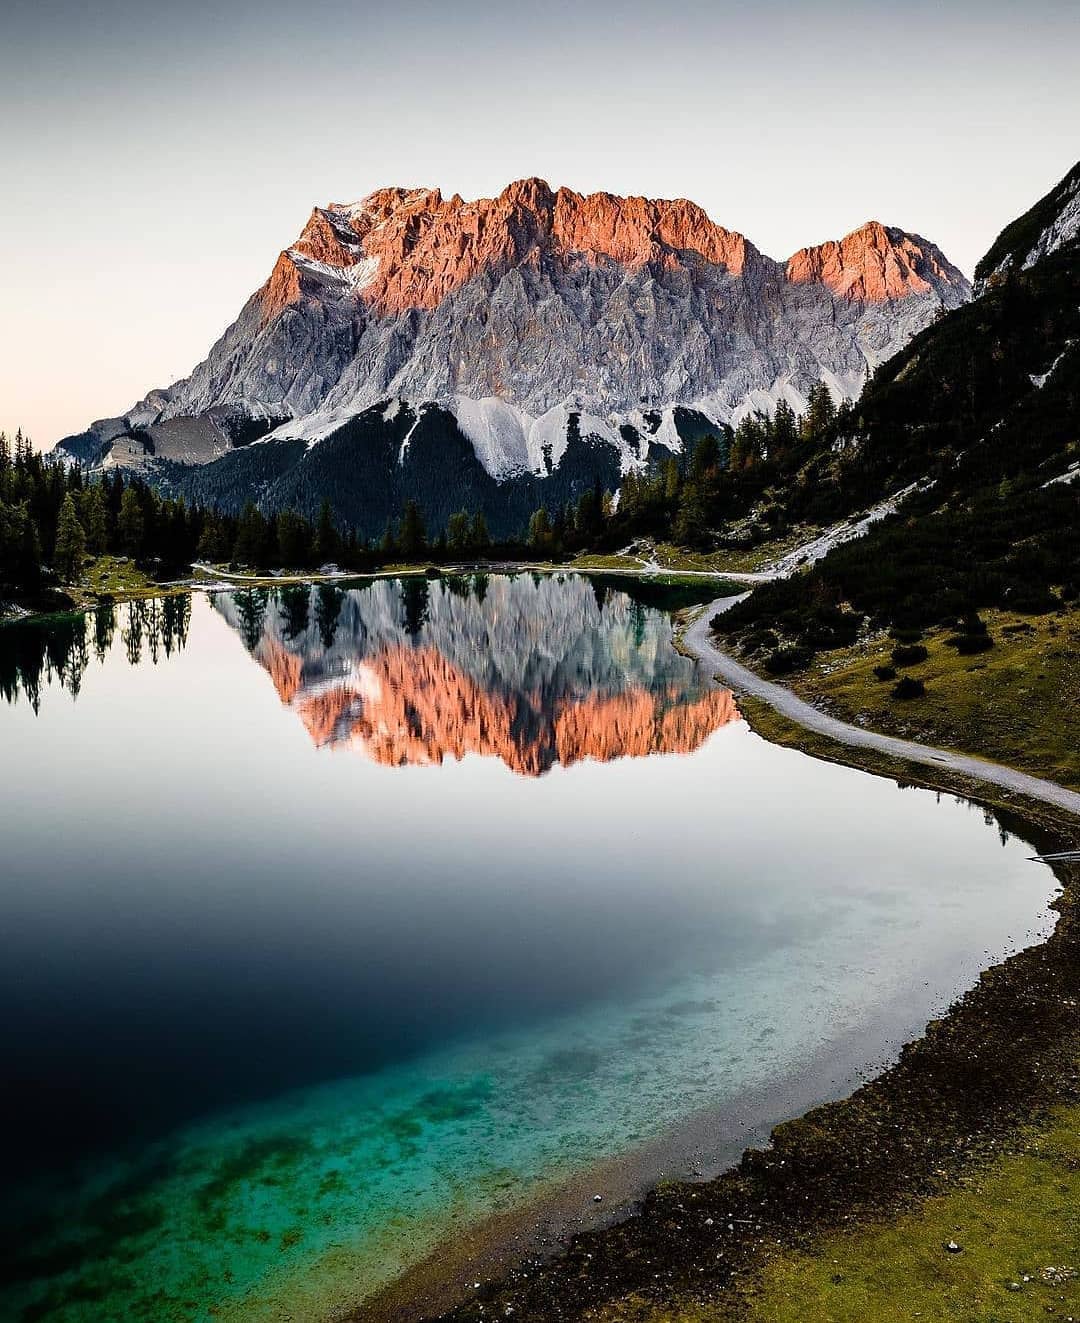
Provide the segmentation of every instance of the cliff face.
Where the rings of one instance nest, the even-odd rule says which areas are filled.
[[[695,203],[553,190],[542,180],[527,178],[489,199],[444,198],[438,190],[383,188],[360,202],[315,209],[296,242],[280,255],[269,278],[190,377],[149,395],[121,417],[102,421],[70,445],[86,455],[143,428],[150,430],[156,458],[192,464],[191,418],[206,420],[221,433],[221,446],[199,442],[210,461],[255,427],[280,438],[318,442],[375,407],[392,418],[401,405],[437,404],[451,414],[487,475],[499,481],[556,468],[573,431],[612,450],[622,471],[642,462],[651,442],[677,451],[688,438],[676,409],[715,427],[784,396],[798,410],[812,384],[825,380],[838,396],[856,394],[867,374],[945,309],[969,299],[969,284],[931,242],[873,221],[841,240],[801,250],[783,264],[764,255],[745,238],[714,223]]]
[[[748,251],[759,257],[743,237],[713,224],[701,209],[689,201],[655,201],[638,197],[620,198],[604,193],[585,196],[564,188],[554,193],[542,179],[528,179],[512,184],[497,197],[466,203],[458,195],[444,200],[438,190],[383,189],[358,203],[315,210],[295,246],[279,259],[279,268],[305,258],[357,274],[367,304],[385,314],[437,308],[443,300],[485,272],[498,278],[519,265],[539,270],[546,260],[567,263],[573,255],[595,264],[610,261],[635,269],[652,262],[674,270],[680,252],[691,252],[738,275],[743,271]],[[262,310],[268,319],[280,311],[287,293],[283,275],[267,285]]]
[[[321,613],[316,592],[309,593],[291,633],[281,612],[270,602],[257,622],[243,618],[241,606],[226,594],[215,599],[218,609],[245,637],[254,657],[267,670],[284,705],[301,720],[315,745],[352,750],[384,766],[427,765],[471,755],[497,758],[518,775],[539,776],[557,764],[693,751],[715,730],[739,717],[730,691],[707,687],[691,663],[673,650],[668,617],[636,606],[620,593],[601,601],[585,579],[534,581],[530,579],[492,579],[484,591],[423,584],[404,589],[392,580],[342,594],[333,620]]]
[[[1029,270],[1042,260],[1060,251],[1075,253],[1080,242],[1080,162],[1078,162],[1052,189],[1024,214],[1006,226],[976,268],[977,289],[981,293],[1011,275]]]

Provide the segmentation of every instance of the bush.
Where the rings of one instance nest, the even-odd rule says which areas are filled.
[[[876,679],[883,682],[888,681],[895,680],[897,675],[896,669],[888,665],[878,665],[873,668],[873,673]]]
[[[896,667],[904,667],[918,664],[927,660],[928,654],[926,647],[920,644],[902,644],[893,648],[891,655],[892,661]]]
[[[767,673],[777,676],[788,674],[808,664],[812,655],[808,649],[795,646],[786,646],[775,649],[765,660],[764,667]]]
[[[924,696],[926,691],[924,681],[908,676],[904,676],[900,679],[891,692],[892,698],[900,700],[910,700]]]
[[[745,645],[752,651],[775,650],[779,645],[779,639],[776,633],[770,630],[754,630],[745,637]]]
[[[1040,585],[1015,585],[1006,595],[1006,605],[1011,609],[1023,614],[1046,614],[1058,609],[1061,604],[1060,599],[1048,589]]]
[[[914,644],[920,642],[924,636],[920,629],[896,628],[892,632],[893,637],[901,644]]]
[[[974,655],[988,651],[995,645],[992,637],[985,633],[977,634],[960,634],[951,636],[945,640],[946,645],[955,648],[959,655]]]

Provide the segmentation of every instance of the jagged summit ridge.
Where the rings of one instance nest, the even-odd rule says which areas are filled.
[[[316,443],[375,410],[389,422],[404,405],[419,419],[430,405],[450,413],[487,474],[501,482],[524,473],[542,476],[558,466],[573,437],[612,449],[621,470],[647,461],[652,444],[678,451],[686,437],[686,422],[722,427],[751,407],[771,407],[781,397],[800,409],[812,384],[825,380],[838,396],[856,395],[868,373],[938,315],[970,298],[970,285],[934,245],[914,234],[871,221],[840,240],[801,249],[784,263],[765,255],[745,237],[716,223],[693,201],[581,193],[533,178],[515,181],[495,197],[468,201],[427,188],[380,188],[358,202],[315,207],[297,239],[280,254],[267,280],[190,377],[151,393],[121,417],[97,422],[79,443],[84,454],[128,437],[112,458],[129,463],[136,431],[150,436],[155,458],[219,460],[254,424],[274,437]],[[407,436],[396,451],[400,464],[410,455]]]
[[[532,178],[514,182],[495,198],[466,202],[457,194],[446,200],[438,189],[382,188],[360,201],[315,208],[298,241],[279,258],[303,271],[307,263],[323,264],[345,274],[360,265],[368,302],[387,311],[433,307],[482,271],[503,272],[520,265],[536,266],[544,259],[611,261],[633,269],[655,262],[662,269],[675,269],[690,253],[738,277],[749,263],[773,263],[742,235],[714,223],[700,206],[686,199],[662,200],[597,193],[585,195]],[[783,265],[791,282],[822,282],[839,295],[876,302],[929,292],[939,284],[960,284],[964,279],[933,244],[919,236],[871,220],[842,239],[799,250]],[[270,278],[264,309],[269,318],[279,309],[282,281]]]

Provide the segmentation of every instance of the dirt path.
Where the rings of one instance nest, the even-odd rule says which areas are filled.
[[[763,678],[716,647],[711,636],[710,623],[714,616],[743,599],[739,595],[717,598],[706,607],[683,635],[683,647],[735,691],[758,697],[782,715],[803,726],[849,746],[869,748],[913,762],[934,767],[942,767],[1054,806],[1080,817],[1080,794],[1056,783],[1029,775],[990,761],[886,735],[838,720],[819,710],[784,687]]]

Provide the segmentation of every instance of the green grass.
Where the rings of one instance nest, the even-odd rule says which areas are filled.
[[[658,543],[655,548],[656,560],[666,568],[706,570],[717,572],[728,571],[742,573],[759,571],[767,567],[787,553],[804,544],[822,531],[809,525],[790,529],[786,534],[747,550],[724,549],[708,552],[698,552],[666,543]]]
[[[763,1246],[757,1269],[716,1295],[649,1305],[638,1296],[607,1307],[598,1316],[606,1323],[917,1323],[1034,1323],[1037,1319],[1080,1320],[1080,1106],[1059,1107],[1045,1123],[1027,1128],[988,1164],[968,1171],[952,1189],[890,1219],[820,1236],[806,1250]],[[945,1248],[951,1241],[961,1247],[955,1254]]]
[[[1037,617],[992,610],[982,614],[996,645],[987,653],[963,657],[945,643],[951,631],[931,631],[922,639],[930,654],[925,662],[899,671],[925,681],[926,697],[907,702],[891,698],[892,683],[875,679],[873,666],[888,664],[894,640],[885,635],[853,648],[819,654],[810,669],[786,682],[804,697],[827,700],[830,711],[848,720],[858,717],[875,729],[982,756],[1080,789],[1080,609]]]
[[[574,557],[569,563],[574,569],[605,569],[624,570],[629,572],[640,571],[642,567],[642,559],[638,557],[618,554],[601,554],[581,553]]]
[[[1080,1107],[1061,1108],[1047,1127],[1026,1132],[1014,1148],[984,1170],[970,1173],[960,1186],[887,1224],[825,1238],[809,1252],[779,1254],[768,1262],[744,1315],[749,1323],[862,1323],[868,1320],[955,1320],[959,1323],[1025,1323],[1029,1320],[1080,1318]],[[962,1247],[957,1254],[945,1249],[950,1240]]]
[[[137,567],[136,563],[126,558],[109,555],[103,555],[86,562],[77,590],[97,596],[124,596],[155,595],[160,592],[160,587]]]

